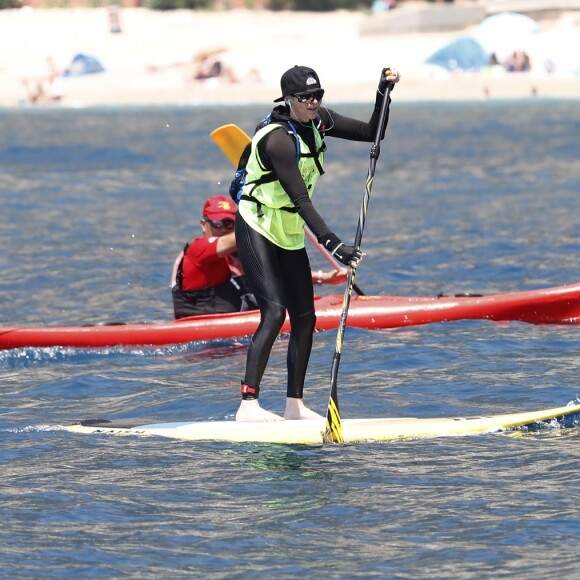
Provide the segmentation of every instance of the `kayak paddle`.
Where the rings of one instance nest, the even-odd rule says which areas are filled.
[[[250,141],[250,137],[239,127],[233,124],[228,124],[219,127],[212,132],[210,136],[225,155],[233,166],[237,167],[243,150]]]

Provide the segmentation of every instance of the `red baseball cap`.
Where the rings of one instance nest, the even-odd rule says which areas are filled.
[[[229,197],[225,196],[217,196],[208,198],[203,207],[203,216],[215,221],[218,221],[228,219],[235,220],[236,210],[235,202]]]

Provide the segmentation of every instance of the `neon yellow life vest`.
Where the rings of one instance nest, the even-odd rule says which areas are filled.
[[[278,180],[267,181],[267,177],[271,172],[265,169],[259,157],[257,143],[273,130],[279,128],[280,124],[272,123],[260,129],[253,137],[251,151],[246,167],[247,176],[238,210],[248,225],[279,247],[291,250],[304,248],[304,221],[296,212],[296,208]],[[298,162],[298,168],[306,184],[309,196],[311,197],[320,172],[307,144],[298,135],[292,136],[297,138],[300,146],[300,158]],[[317,129],[313,127],[315,142],[318,153],[318,164],[322,167],[324,155],[323,139]],[[261,184],[255,185],[258,180],[262,180]]]

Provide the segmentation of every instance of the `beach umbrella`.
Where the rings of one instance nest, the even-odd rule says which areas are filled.
[[[425,61],[427,64],[439,66],[449,71],[460,70],[479,70],[488,64],[489,58],[489,54],[478,41],[471,37],[461,37],[452,41],[435,52]]]
[[[213,56],[216,56],[223,53],[228,51],[228,48],[224,47],[217,47],[215,48],[209,49],[201,51],[195,54],[193,58],[194,62],[202,62]]]
[[[526,49],[530,44],[531,37],[540,29],[539,24],[531,18],[523,14],[512,12],[501,12],[485,18],[477,27],[474,35],[486,50],[490,52],[502,53]]]
[[[539,31],[539,24],[533,19],[524,14],[512,12],[502,12],[490,16],[484,19],[478,26],[478,33],[482,33],[488,35],[492,35],[527,34]]]

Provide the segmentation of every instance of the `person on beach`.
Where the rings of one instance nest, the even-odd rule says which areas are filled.
[[[63,100],[64,94],[62,79],[62,73],[58,71],[52,57],[47,57],[46,61],[48,70],[47,74],[37,79],[22,79],[22,83],[26,91],[26,98],[25,102],[31,104],[36,104],[57,103]]]
[[[226,196],[215,196],[207,199],[203,207],[201,223],[202,234],[187,244],[176,260],[172,285],[172,294],[175,319],[198,315],[245,311],[258,308],[253,296],[247,286],[242,266],[238,257],[234,229],[236,206],[232,199]],[[324,272],[319,270],[313,280],[319,284],[339,284],[345,282],[348,273],[346,269]]]
[[[311,198],[316,181],[324,172],[323,167],[326,136],[362,142],[373,142],[378,126],[381,106],[388,83],[397,83],[401,75],[386,68],[382,71],[370,120],[366,122],[343,116],[321,105],[325,92],[314,69],[304,66],[294,66],[283,74],[280,81],[282,96],[273,101],[280,102],[256,129],[246,167],[247,175],[239,205],[235,228],[238,253],[246,275],[246,280],[260,308],[261,321],[248,349],[245,374],[241,384],[242,401],[236,414],[236,421],[267,421],[322,418],[305,405],[303,395],[305,377],[311,350],[316,320],[310,266],[304,243],[304,223],[308,226],[326,250],[345,265],[356,268],[363,254],[350,245],[344,243],[332,232],[311,202]],[[264,409],[259,404],[260,386],[274,342],[286,317],[288,311],[291,329],[287,355],[287,397],[283,418]]]

